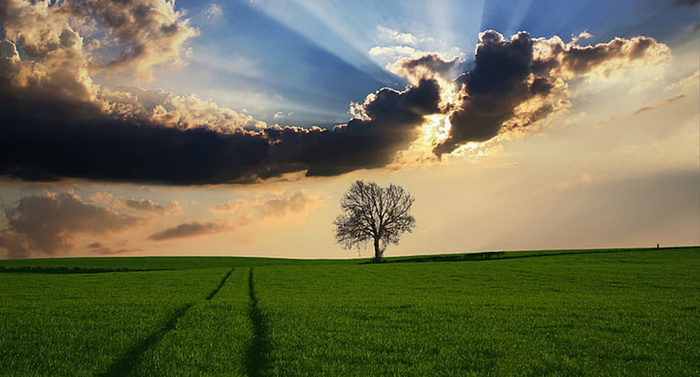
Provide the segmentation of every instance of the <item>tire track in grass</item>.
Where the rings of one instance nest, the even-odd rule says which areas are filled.
[[[206,299],[207,300],[211,300],[219,291],[224,285],[229,277],[233,273],[235,269],[231,269],[225,276],[220,283],[209,295]]]
[[[148,349],[158,343],[163,336],[168,332],[174,329],[179,319],[185,314],[192,304],[187,304],[179,309],[168,321],[164,326],[156,331],[128,351],[113,363],[104,374],[101,374],[102,377],[119,377],[131,375],[133,371],[141,362],[142,357]]]
[[[135,368],[141,364],[143,356],[147,350],[157,344],[167,333],[175,328],[179,319],[184,316],[193,303],[189,303],[180,308],[174,315],[170,317],[165,325],[152,333],[146,338],[124,354],[109,367],[106,372],[100,375],[102,377],[120,377],[132,375]],[[206,300],[210,300],[218,293],[234,270],[232,268],[224,277],[218,286],[207,296]]]
[[[253,327],[253,336],[252,341],[247,351],[245,368],[248,372],[249,376],[254,377],[263,376],[265,371],[269,369],[269,351],[270,347],[267,332],[267,326],[263,317],[258,307],[258,301],[255,292],[253,274],[253,269],[251,267],[249,277],[249,287],[250,305],[249,314]]]

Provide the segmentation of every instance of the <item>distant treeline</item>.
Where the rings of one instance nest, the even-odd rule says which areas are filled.
[[[25,266],[8,268],[0,265],[0,273],[32,273],[55,274],[83,274],[98,273],[121,272],[153,271],[158,271],[173,270],[171,269],[142,269],[120,268],[95,268],[73,267],[39,267],[37,266],[33,267]]]

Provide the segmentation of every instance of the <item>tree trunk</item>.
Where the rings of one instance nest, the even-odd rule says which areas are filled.
[[[378,237],[374,239],[375,258],[374,258],[376,262],[379,262],[381,260],[382,256],[382,252],[380,249],[380,241]]]

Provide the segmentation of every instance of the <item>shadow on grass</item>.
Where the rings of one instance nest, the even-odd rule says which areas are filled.
[[[136,367],[141,363],[143,356],[148,349],[160,341],[165,334],[175,328],[178,320],[185,315],[192,304],[187,304],[178,310],[174,315],[170,317],[166,324],[126,352],[122,357],[118,359],[108,368],[106,372],[100,375],[103,377],[119,377],[131,375]]]
[[[368,261],[359,264],[373,264],[396,263],[410,263],[433,262],[443,262],[466,261],[486,260],[495,259],[501,259],[504,252],[482,252],[480,253],[473,253],[429,256],[411,257],[402,257],[399,259],[383,259],[379,261],[375,260],[374,258]]]
[[[267,332],[267,327],[265,320],[258,307],[258,301],[255,292],[253,274],[253,269],[251,267],[249,277],[249,289],[250,303],[249,314],[253,327],[253,336],[252,341],[247,351],[245,368],[251,377],[263,376],[265,371],[269,368],[269,353],[270,349]]]

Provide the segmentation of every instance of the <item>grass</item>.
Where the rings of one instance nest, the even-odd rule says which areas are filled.
[[[126,269],[130,271],[91,273],[0,273],[0,375],[120,375],[155,376],[183,375],[230,376],[408,376],[441,375],[477,376],[609,375],[654,376],[700,375],[699,287],[700,255],[698,248],[652,250],[513,252],[480,257],[446,256],[388,258],[389,263],[363,264],[364,260],[324,261],[242,258],[153,258],[55,259],[0,262],[5,269],[40,268],[50,272],[53,268]],[[170,271],[132,271],[166,268]]]
[[[0,274],[0,355],[0,376],[89,376],[105,373],[127,355],[134,354],[143,342],[161,329],[186,306],[205,298],[226,273],[226,269],[84,274]],[[127,364],[132,360],[123,360]]]
[[[267,313],[273,350],[271,375],[481,375],[640,375],[697,375],[698,371],[698,284],[696,273],[700,268],[697,251],[645,252],[632,253],[565,255],[542,258],[502,260],[477,263],[435,263],[321,267],[270,267],[260,271],[259,278],[261,310]]]
[[[247,290],[248,282],[248,269],[238,269],[233,271],[218,291],[208,299],[197,301],[178,321],[176,326],[162,338],[160,342],[145,352],[141,359],[141,363],[135,371],[134,375],[151,376],[213,376],[217,375],[236,376],[246,376],[246,353],[252,337],[252,325],[248,314],[249,306]]]

